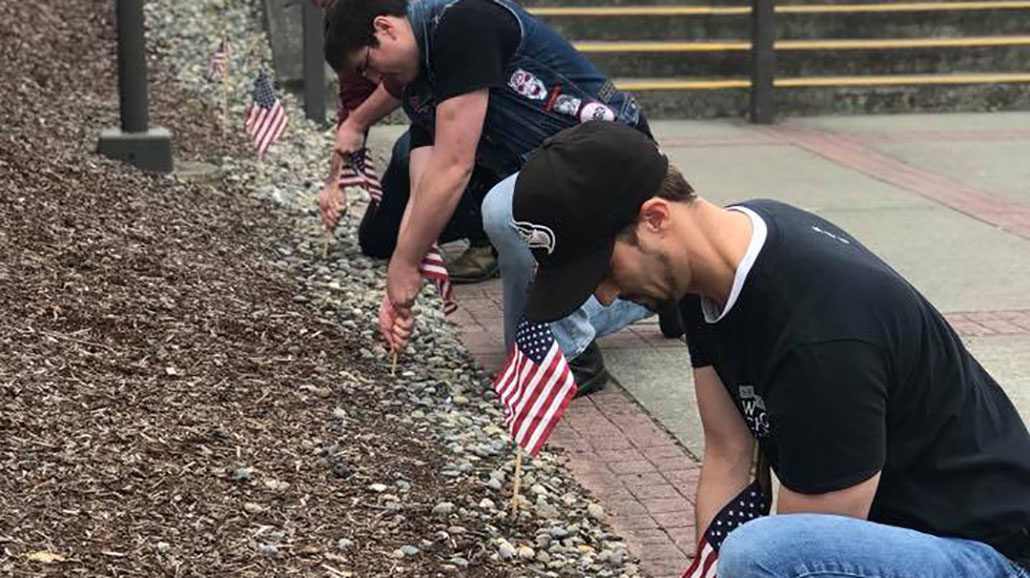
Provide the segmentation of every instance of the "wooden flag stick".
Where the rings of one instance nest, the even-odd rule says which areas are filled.
[[[225,51],[225,63],[222,77],[223,93],[223,111],[222,134],[223,138],[226,137],[229,118],[230,82],[230,63],[231,55],[227,32],[223,32],[222,46]]]
[[[397,364],[398,354],[396,350],[392,350],[391,367],[391,377],[396,376],[396,368]]]
[[[521,483],[521,470],[523,454],[522,447],[516,444],[516,454],[513,490],[511,505],[512,513],[513,517],[517,515],[518,509],[518,501]]]
[[[324,233],[322,251],[322,260],[326,260],[328,256],[328,251],[332,235],[332,230],[326,229]]]

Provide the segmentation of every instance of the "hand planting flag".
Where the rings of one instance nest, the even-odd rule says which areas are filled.
[[[347,155],[346,166],[341,170],[339,180],[339,187],[357,186],[363,188],[368,193],[373,204],[378,204],[382,198],[382,186],[373,164],[373,158],[366,146]],[[446,316],[457,310],[457,304],[453,297],[453,289],[440,247],[434,242],[419,266],[420,273],[426,278],[434,282],[444,303],[443,311]],[[374,206],[368,210],[375,210]]]

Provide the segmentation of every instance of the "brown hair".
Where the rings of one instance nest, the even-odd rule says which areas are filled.
[[[696,194],[693,188],[686,180],[682,173],[673,165],[669,164],[667,172],[658,190],[654,196],[670,201],[691,203],[696,197]]]
[[[672,202],[680,202],[686,204],[692,203],[697,197],[696,193],[692,186],[688,183],[683,175],[675,166],[670,163],[665,176],[652,198],[657,197]],[[636,226],[639,221],[640,214],[616,237],[621,237],[634,246],[639,246],[639,241],[636,232]]]

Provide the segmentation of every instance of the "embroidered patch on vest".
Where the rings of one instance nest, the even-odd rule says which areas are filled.
[[[522,241],[531,249],[538,248],[546,250],[548,254],[553,253],[556,242],[556,238],[552,229],[543,225],[538,225],[528,222],[518,221],[511,219],[510,223],[515,229]]]
[[[579,118],[580,122],[586,122],[595,120],[602,121],[611,121],[615,120],[615,112],[609,107],[600,103],[592,102],[583,106],[579,114]]]
[[[534,75],[522,69],[517,69],[510,78],[508,84],[515,92],[527,98],[535,100],[541,100],[545,99],[547,95],[547,91],[543,82]]]
[[[581,99],[568,95],[559,95],[555,100],[553,107],[553,110],[558,113],[574,117],[577,117],[580,108],[582,103]]]
[[[609,80],[606,80],[597,93],[597,97],[601,102],[610,103],[612,98],[615,96],[617,90],[613,83]]]

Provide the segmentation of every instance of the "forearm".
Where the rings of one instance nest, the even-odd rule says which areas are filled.
[[[715,516],[729,501],[747,486],[750,481],[751,459],[751,451],[737,452],[731,455],[711,455],[706,451],[702,464],[701,476],[698,484],[695,511],[697,532],[704,532]]]
[[[468,183],[472,170],[472,166],[448,157],[436,149],[428,160],[423,175],[415,184],[401,223],[397,245],[393,257],[403,263],[414,266],[420,262],[429,248],[436,240],[453,213]]]
[[[399,106],[400,101],[392,96],[381,83],[370,96],[359,106],[352,111],[344,122],[348,123],[359,132],[364,132]]]

